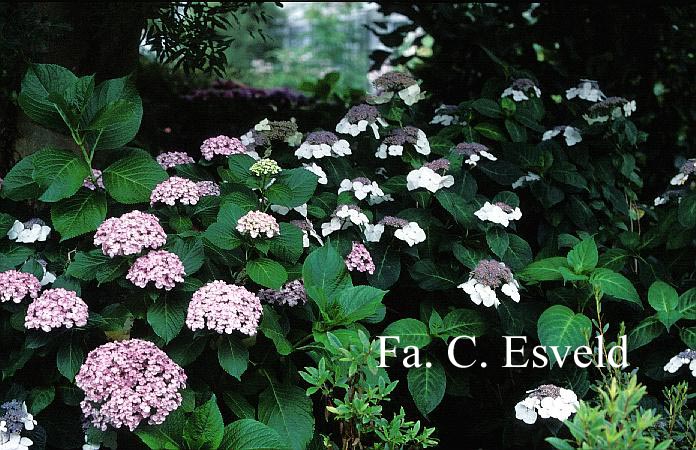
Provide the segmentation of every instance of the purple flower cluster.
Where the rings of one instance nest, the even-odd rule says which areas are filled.
[[[402,128],[398,128],[391,130],[389,134],[382,142],[385,145],[402,145],[406,143],[414,144],[415,145],[418,141],[418,136],[420,131],[418,128],[411,126],[406,126]]]
[[[398,91],[408,87],[417,83],[417,81],[411,76],[401,72],[392,71],[394,72],[388,72],[380,76],[373,81],[373,85],[379,90],[384,91]]]
[[[198,188],[198,192],[200,197],[209,196],[220,196],[221,192],[220,190],[220,186],[216,183],[212,181],[201,181],[196,183]]]
[[[208,138],[202,144],[200,148],[203,158],[209,161],[216,155],[228,156],[234,154],[246,153],[246,148],[239,139],[222,135],[220,136]]]
[[[336,143],[339,139],[334,133],[327,131],[314,131],[316,132],[311,132],[305,137],[305,142],[311,145],[318,145],[325,144],[330,146]]]
[[[86,326],[88,318],[88,306],[75,292],[60,288],[45,290],[41,295],[30,304],[27,311],[25,322],[25,328],[30,329],[41,329],[46,332],[48,332],[55,328],[65,327],[70,329],[74,326]]]
[[[37,298],[41,287],[40,281],[32,274],[21,272],[14,270],[8,270],[10,271],[0,272],[0,302],[12,301],[19,304],[25,298],[29,296],[33,299]]]
[[[263,289],[259,290],[258,295],[261,301],[264,302],[275,305],[286,305],[292,307],[299,305],[305,304],[307,300],[307,296],[303,282],[300,280],[294,280],[287,283],[279,290],[269,289]]]
[[[102,247],[103,254],[110,257],[136,254],[147,248],[154,249],[162,247],[166,242],[167,237],[156,216],[135,210],[118,217],[112,217],[103,222],[98,228],[94,238],[94,244]]]
[[[379,224],[396,228],[403,228],[409,224],[408,220],[407,220],[393,216],[384,216],[379,222]]]
[[[450,161],[448,159],[444,158],[440,158],[425,164],[424,166],[429,168],[434,171],[442,170],[444,171],[448,170],[450,165]]]
[[[184,370],[170,359],[165,353],[150,342],[137,339],[107,343],[91,351],[75,378],[76,385],[85,392],[85,398],[81,403],[83,414],[94,426],[104,431],[110,426],[119,428],[125,425],[133,432],[144,419],[153,425],[162,423],[170,413],[178,408],[183,400],[179,391],[185,387],[187,378]]]
[[[490,151],[488,147],[482,144],[478,143],[474,143],[462,142],[457,145],[454,150],[457,154],[467,156],[477,155],[483,152],[488,152]]]
[[[353,242],[351,251],[348,255],[345,260],[346,265],[349,271],[357,270],[359,272],[373,274],[376,268],[369,252],[363,243],[358,242]]]
[[[348,122],[353,124],[357,123],[362,120],[364,120],[370,123],[374,123],[379,116],[379,110],[375,106],[367,104],[359,104],[361,105],[356,105],[350,108],[344,117]]]
[[[155,187],[151,194],[150,199],[151,206],[158,202],[173,206],[178,202],[185,205],[193,205],[197,204],[200,197],[198,188],[195,182],[187,179],[176,176],[172,176]]]
[[[237,231],[242,234],[251,236],[252,238],[256,238],[261,235],[264,235],[268,238],[272,238],[280,233],[279,225],[274,217],[261,211],[250,211],[239,219],[236,227]]]
[[[166,152],[159,155],[156,158],[157,161],[162,168],[166,170],[178,166],[178,165],[191,164],[195,162],[194,159],[185,152],[179,151],[172,152]]]
[[[154,250],[136,260],[128,271],[126,278],[138,287],[145,288],[149,282],[154,282],[157,289],[161,289],[170,290],[174,287],[176,282],[184,282],[185,270],[182,262],[176,254],[163,250]]]
[[[102,177],[102,171],[98,169],[92,169],[92,176],[85,179],[83,183],[83,187],[93,191],[98,188],[105,189]],[[93,181],[96,180],[96,187]]]
[[[496,260],[486,260],[481,260],[472,272],[474,279],[481,284],[492,288],[496,288],[505,283],[510,283],[513,279],[510,269]]]
[[[249,336],[255,335],[262,312],[262,307],[259,297],[241,286],[227,284],[223,281],[217,280],[207,284],[199,289],[193,294],[188,310],[186,324],[193,331],[206,328],[221,333],[230,334],[237,330]]]

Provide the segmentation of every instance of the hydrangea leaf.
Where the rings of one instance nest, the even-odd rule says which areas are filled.
[[[568,353],[580,346],[586,345],[591,332],[592,326],[590,319],[581,313],[576,313],[566,306],[560,305],[554,305],[545,310],[538,319],[537,326],[537,331],[540,343],[546,347],[557,346],[560,355],[562,356],[566,353],[566,349],[569,348]],[[549,349],[548,355],[551,362],[555,362],[555,356]]]
[[[401,259],[397,239],[392,236],[391,240],[382,242],[374,247],[370,248],[371,256],[375,265],[375,270],[373,274],[368,274],[367,277],[370,285],[382,289],[387,289],[393,285],[398,281],[401,271]]]
[[[256,410],[242,394],[237,390],[226,390],[223,395],[223,401],[236,416],[243,419],[252,419],[256,418]],[[227,442],[227,431],[220,448],[225,448],[225,442]]]
[[[313,196],[317,186],[318,177],[313,173],[303,168],[297,168],[283,170],[276,178],[276,180],[268,189],[266,193],[269,202],[290,208],[296,207],[307,203]]]
[[[214,393],[207,402],[200,406],[195,408],[191,417],[184,426],[183,431],[183,437],[188,449],[192,450],[213,449],[217,449],[222,441],[224,434],[224,422]]]
[[[285,443],[293,450],[304,450],[313,437],[314,431],[314,420],[311,399],[305,395],[304,390],[296,386],[285,384],[278,384],[271,381],[269,387],[259,395],[258,417],[261,422],[274,429]]]
[[[168,177],[166,172],[152,157],[141,151],[137,151],[115,162],[103,171],[102,178],[107,191],[111,197],[119,203],[130,204],[149,202],[151,193],[154,188]]]
[[[51,210],[51,220],[56,230],[61,236],[61,241],[73,238],[96,230],[101,223],[105,220],[107,212],[107,201],[105,196],[102,192],[83,189],[73,196],[67,199],[60,201],[53,206]]]
[[[671,311],[677,308],[679,301],[679,297],[677,292],[673,287],[666,283],[658,280],[651,284],[648,293],[648,303],[657,311]]]
[[[91,174],[88,166],[80,157],[68,150],[49,149],[45,149],[33,155],[33,164],[34,168],[33,177],[36,182],[44,191],[38,199],[47,202],[54,202],[70,197],[76,193],[83,184],[84,180]]]
[[[680,337],[682,341],[687,347],[691,349],[696,348],[696,327],[691,327],[689,328],[683,328],[680,332]]]
[[[31,64],[22,81],[20,94],[18,100],[20,106],[26,115],[34,121],[48,128],[60,131],[66,131],[66,126],[53,101],[48,100],[50,95],[56,93],[63,93],[79,79],[71,71],[61,66],[50,64]]]
[[[330,305],[330,311],[329,316],[333,324],[348,324],[368,318],[377,312],[386,291],[375,288],[371,286],[350,286],[340,291],[334,301],[335,303]]]
[[[258,329],[267,337],[272,340],[279,354],[284,355],[288,355],[293,352],[293,347],[289,340],[286,337],[287,331],[283,329],[280,323],[278,314],[270,306],[264,306],[263,309],[262,319]]]
[[[233,336],[223,336],[219,343],[218,352],[218,360],[222,368],[230,375],[241,381],[241,376],[247,369],[249,358],[249,353],[246,347],[243,346],[239,339]]]
[[[155,333],[167,343],[173,340],[179,333],[184,325],[188,302],[182,299],[177,298],[173,295],[169,294],[159,296],[157,300],[148,307],[147,314],[147,320]]]
[[[486,323],[483,317],[477,311],[463,308],[458,308],[448,313],[443,320],[443,328],[439,331],[438,336],[446,338],[450,337],[463,335],[475,337],[482,336],[486,328]]]
[[[381,336],[397,336],[401,339],[397,343],[396,340],[389,340],[396,348],[403,348],[407,346],[415,346],[419,348],[423,348],[431,342],[431,338],[427,326],[422,322],[416,319],[406,318],[394,322],[388,325],[381,334]]]
[[[151,449],[164,450],[179,450],[183,447],[182,436],[186,420],[184,416],[183,411],[175,410],[168,415],[166,419],[162,424],[157,425],[141,424],[134,433]]]
[[[521,270],[532,261],[532,250],[528,243],[520,237],[514,234],[509,234],[509,244],[505,253],[502,257],[502,261],[512,269],[515,270]]]
[[[73,381],[85,358],[84,351],[80,345],[75,341],[70,339],[62,343],[57,352],[56,357],[56,364],[59,372],[69,380]]]
[[[584,239],[573,247],[569,252],[567,256],[568,265],[573,269],[575,273],[580,274],[593,270],[597,265],[599,257],[597,247],[594,241],[594,238],[590,237],[591,238]]]
[[[37,198],[41,192],[41,189],[33,177],[34,168],[33,159],[36,154],[34,154],[24,158],[11,168],[3,180],[1,194],[14,201],[19,201],[33,199]]]
[[[535,281],[548,281],[563,280],[563,275],[559,269],[562,267],[567,267],[567,260],[563,257],[551,257],[532,262],[519,273],[519,277],[526,280]]]
[[[280,289],[287,280],[288,276],[286,269],[279,263],[273,260],[266,258],[260,258],[248,261],[246,265],[246,271],[252,281],[262,286],[273,289]]]
[[[499,257],[502,258],[508,249],[510,240],[507,232],[499,227],[491,227],[486,233],[486,240],[489,247],[492,252]]]
[[[279,434],[273,429],[253,419],[248,418],[235,421],[225,427],[223,440],[219,448],[221,450],[289,450],[288,446],[284,444]]]
[[[332,296],[345,287],[352,286],[352,282],[344,261],[332,245],[327,244],[310,253],[305,260],[302,271],[302,276],[308,296],[314,300],[319,305],[320,309],[325,309],[327,305],[323,303],[321,299]]]
[[[692,288],[683,293],[679,298],[677,308],[680,313],[685,319],[690,320],[696,320],[696,288]]]
[[[408,387],[416,406],[421,413],[426,416],[436,408],[442,402],[446,388],[446,376],[444,368],[438,360],[433,357],[429,357],[427,362],[421,362],[422,366],[410,368],[407,377]]]
[[[290,263],[294,263],[298,261],[304,251],[303,242],[303,233],[297,226],[284,222],[279,224],[280,230],[279,235],[270,240],[270,253],[282,260]]]

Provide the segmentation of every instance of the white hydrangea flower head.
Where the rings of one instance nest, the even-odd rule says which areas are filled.
[[[295,152],[295,156],[299,159],[309,159],[313,158],[318,159],[329,156],[340,157],[352,154],[349,143],[345,140],[338,138],[334,133],[325,131],[317,131],[308,134],[305,140]]]
[[[376,78],[373,82],[374,87],[378,90],[378,94],[369,98],[368,101],[374,104],[381,104],[389,102],[393,98],[395,94],[408,106],[410,106],[425,98],[425,94],[421,92],[420,87],[415,79],[409,75],[401,72],[388,72]]]
[[[537,98],[541,98],[541,91],[532,80],[525,78],[520,78],[513,81],[510,87],[506,88],[501,95],[501,98],[510,97],[510,95],[515,102],[519,102],[529,100],[529,95],[534,94]]]
[[[36,218],[23,223],[16,220],[13,225],[7,233],[7,237],[11,240],[14,240],[19,243],[27,243],[42,242],[46,241],[52,229],[41,220]]]
[[[308,164],[303,162],[303,168],[311,172],[317,176],[319,184],[326,185],[328,182],[327,174],[325,172],[320,166],[315,163]]]
[[[418,223],[414,222],[407,222],[409,223],[394,232],[394,236],[399,239],[407,243],[410,247],[425,241],[426,239],[426,234],[424,230],[420,227]]]
[[[357,205],[339,205],[332,215],[329,222],[324,223],[321,225],[322,235],[324,237],[336,231],[347,229],[353,225],[362,226],[366,226],[369,222],[368,218]]]
[[[540,176],[532,172],[528,172],[527,175],[524,175],[519,178],[511,185],[513,189],[517,189],[521,187],[525,184],[540,180],[541,178]]]
[[[386,127],[387,123],[380,117],[378,109],[372,105],[364,104],[351,107],[344,117],[338,122],[335,132],[343,134],[348,134],[354,137],[365,131],[368,126],[372,129],[375,139],[380,139],[379,126]]]
[[[517,221],[523,216],[519,207],[513,207],[503,202],[497,202],[493,204],[489,202],[485,202],[483,206],[474,213],[481,221],[488,221],[499,224],[505,227],[509,226],[510,221]]]
[[[630,117],[637,107],[634,99],[630,101],[622,97],[609,97],[597,103],[596,103],[589,108],[588,113],[583,115],[583,117],[588,124],[601,123],[608,121],[610,118],[615,119],[621,117]]]
[[[696,350],[686,349],[685,351],[681,352],[670,359],[664,367],[664,371],[671,373],[675,373],[684,365],[689,365],[689,369],[691,372],[692,376],[696,377]]]
[[[473,303],[487,307],[498,307],[500,303],[496,291],[498,289],[505,295],[515,302],[520,302],[519,284],[508,267],[503,263],[495,260],[485,259],[480,261],[470,274],[468,280],[457,287],[463,290],[469,295]]]
[[[453,150],[456,154],[468,157],[464,162],[470,166],[475,167],[482,157],[495,162],[497,159],[490,151],[488,147],[482,144],[463,142],[457,145]]]
[[[390,194],[385,194],[376,182],[372,181],[365,177],[357,177],[352,180],[348,179],[342,180],[339,186],[338,193],[339,195],[343,192],[353,192],[353,195],[359,200],[367,200],[370,205],[380,204],[386,201],[392,201],[393,199]]]
[[[592,102],[598,102],[607,98],[601,90],[597,82],[593,80],[581,79],[579,84],[576,87],[566,90],[566,98],[570,100],[577,97],[578,98]]]
[[[406,127],[394,129],[389,134],[382,142],[375,154],[376,158],[385,159],[389,156],[401,156],[403,153],[404,145],[408,144],[412,146],[418,154],[429,155],[431,151],[429,142],[424,132],[416,127],[406,126]]]
[[[550,384],[544,384],[533,390],[527,392],[529,395],[523,400],[517,403],[515,410],[516,418],[523,421],[528,424],[534,424],[539,416],[544,419],[553,418],[563,421],[567,420],[570,416],[576,412],[579,405],[578,397],[573,391]]]
[[[558,126],[554,128],[543,133],[542,140],[544,141],[549,140],[558,135],[562,132],[567,146],[572,146],[582,141],[582,137],[579,129],[569,126],[562,125],[564,126]]]
[[[673,177],[670,181],[670,185],[684,185],[689,178],[689,176],[696,172],[696,158],[694,159],[689,159],[683,163],[678,174]]]
[[[407,175],[407,188],[409,191],[421,188],[424,188],[433,193],[443,188],[450,188],[454,183],[454,179],[452,175],[441,175],[436,171],[440,170],[444,172],[449,168],[449,159],[441,158],[426,164],[420,168],[412,171]]]
[[[459,115],[459,111],[457,105],[447,105],[443,104],[435,110],[435,114],[429,124],[437,125],[448,126],[455,124],[465,124],[465,121],[462,121]]]

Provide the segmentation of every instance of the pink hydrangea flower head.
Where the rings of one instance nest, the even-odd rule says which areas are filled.
[[[110,257],[136,254],[147,248],[154,249],[162,247],[166,242],[167,237],[156,216],[135,210],[118,217],[112,217],[103,222],[98,228],[94,238],[94,245],[102,247],[103,254]]]
[[[259,290],[258,295],[262,302],[264,302],[275,305],[286,305],[292,307],[306,303],[307,297],[304,285],[301,280],[294,280],[287,283],[279,290],[269,289],[263,289]]]
[[[260,298],[242,286],[228,284],[223,281],[217,280],[205,285],[195,292],[189,305],[186,323],[191,330],[209,329],[221,334],[231,334],[236,330],[250,336],[255,335],[258,327],[262,311]]]
[[[133,264],[125,277],[138,287],[145,288],[149,282],[154,282],[156,288],[161,289],[170,290],[174,287],[176,282],[184,282],[185,270],[182,262],[176,254],[163,250],[154,250],[145,255],[139,257]]]
[[[175,363],[153,343],[138,339],[132,339],[118,342],[111,342],[100,346],[90,352],[75,378],[76,385],[85,392],[85,399],[80,403],[84,417],[96,427],[104,431],[110,426],[119,428],[125,425],[132,431],[136,429],[142,421],[154,425],[163,423],[167,416],[181,405],[182,399],[180,391],[185,388],[187,378],[183,369]]]
[[[19,303],[28,296],[33,299],[37,299],[41,286],[40,282],[33,274],[21,272],[14,270],[8,270],[10,271],[0,272],[0,302],[12,301],[15,303]]]
[[[221,192],[220,190],[220,186],[216,183],[212,181],[201,181],[196,183],[198,188],[198,192],[200,197],[209,196],[220,196]]]
[[[373,275],[376,267],[367,248],[361,242],[353,242],[352,249],[345,260],[346,265],[349,271],[357,270],[359,272],[366,272]]]
[[[219,155],[228,156],[234,154],[246,153],[246,148],[240,140],[236,138],[223,135],[220,136],[209,138],[204,141],[200,148],[203,158],[209,161],[212,160],[215,155]]]
[[[27,311],[25,322],[25,328],[30,329],[41,329],[46,332],[62,327],[71,328],[74,326],[86,326],[88,318],[88,306],[75,292],[60,288],[45,290],[41,295],[30,304]]]
[[[162,168],[166,170],[175,167],[179,165],[190,164],[195,163],[195,160],[185,152],[179,151],[174,151],[172,152],[168,152],[162,153],[156,157],[157,162],[159,163]]]
[[[261,211],[250,211],[239,219],[237,223],[236,229],[242,234],[251,236],[252,238],[256,238],[261,235],[265,235],[268,238],[272,238],[280,233],[279,225],[274,217]]]
[[[178,202],[185,205],[194,205],[198,203],[200,197],[198,187],[196,183],[190,180],[176,176],[172,176],[155,187],[151,194],[150,200],[150,204],[162,203],[173,206]]]
[[[102,171],[98,169],[92,169],[92,177],[86,177],[83,183],[83,187],[93,191],[98,188],[105,189],[102,177]],[[92,180],[92,179],[96,180],[96,187]]]

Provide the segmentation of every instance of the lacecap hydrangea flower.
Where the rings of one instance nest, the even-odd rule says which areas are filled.
[[[429,124],[448,126],[461,123],[461,120],[459,116],[459,108],[455,105],[447,105],[443,104],[435,110],[435,114]]]
[[[386,127],[388,123],[380,117],[378,109],[374,106],[366,104],[360,104],[350,108],[346,114],[339,122],[336,126],[335,131],[342,134],[348,134],[354,137],[365,131],[368,126],[372,129],[375,139],[380,139],[379,126]]]
[[[678,202],[680,202],[683,194],[684,194],[684,190],[666,190],[663,194],[659,196],[654,199],[654,206],[659,206],[665,204],[671,200],[671,199],[676,198]]]
[[[43,277],[39,280],[42,287],[52,283],[56,280],[55,274],[48,271],[47,268],[48,263],[42,259],[38,259],[36,260],[42,268],[43,272]]]
[[[385,194],[376,182],[372,181],[365,177],[358,177],[351,180],[347,179],[342,180],[339,186],[338,193],[339,195],[343,192],[352,192],[356,199],[361,200],[367,199],[369,204],[372,205],[380,204],[386,201],[393,201],[391,194]]]
[[[222,135],[206,139],[202,144],[200,148],[203,158],[208,161],[212,160],[215,155],[227,156],[235,154],[241,154],[246,152],[246,147],[239,139]]]
[[[282,306],[283,305],[292,307],[305,304],[307,300],[307,296],[303,282],[300,280],[294,280],[285,284],[280,290],[270,289],[260,289],[257,295],[261,301],[269,304]]]
[[[86,326],[89,314],[87,305],[75,292],[60,288],[45,291],[29,305],[25,319],[25,328],[30,329],[40,329],[47,332],[60,327],[71,328],[74,326]]]
[[[0,272],[0,302],[6,302],[11,301],[15,303],[19,303],[28,296],[33,299],[37,298],[41,289],[40,281],[32,274],[21,272],[14,270],[9,270],[4,272]]]
[[[339,205],[332,215],[329,222],[326,222],[321,225],[322,236],[327,236],[335,231],[347,229],[353,225],[364,226],[368,224],[369,220],[368,218],[357,205]]]
[[[406,242],[410,247],[426,240],[426,235],[424,230],[415,222],[410,222],[404,219],[392,216],[385,216],[376,224],[367,224],[364,230],[365,240],[368,242],[379,242],[386,227],[390,227],[395,228],[394,236],[398,239]]]
[[[112,217],[103,222],[98,228],[94,237],[94,245],[101,246],[103,254],[110,257],[136,254],[145,249],[158,249],[166,243],[167,236],[155,215],[135,210],[118,217]]]
[[[247,149],[253,150],[257,145],[268,146],[272,141],[285,142],[291,146],[298,146],[302,139],[302,134],[298,130],[296,122],[293,119],[289,121],[271,121],[264,119],[254,126],[254,128],[242,136],[242,141],[247,147]]]
[[[209,329],[221,334],[232,334],[235,330],[250,336],[255,335],[262,312],[262,308],[259,297],[241,286],[228,284],[223,281],[217,280],[207,284],[196,291],[193,295],[189,304],[186,325],[193,331],[204,329]]]
[[[373,274],[376,268],[368,249],[362,243],[353,241],[352,245],[352,249],[345,259],[345,263],[349,271],[357,271],[357,272]]]
[[[491,202],[485,202],[483,206],[474,213],[480,220],[493,222],[507,227],[511,221],[518,220],[523,216],[519,207],[513,207],[503,202],[489,203]]]
[[[11,400],[0,405],[0,409],[4,412],[0,417],[0,450],[26,450],[34,444],[32,440],[20,434],[24,431],[33,431],[37,423],[27,409],[26,403],[15,400]]]
[[[35,218],[25,222],[15,221],[13,225],[7,233],[7,237],[11,240],[14,240],[19,243],[27,243],[42,242],[46,241],[52,229],[44,223],[41,219]]]
[[[681,165],[679,173],[673,177],[670,181],[670,185],[684,185],[688,179],[690,175],[696,172],[696,159],[689,159]]]
[[[691,349],[687,349],[684,351],[679,353],[670,359],[668,363],[664,367],[664,371],[671,373],[675,373],[684,365],[688,365],[689,369],[691,372],[692,376],[696,377],[696,351]]]
[[[138,287],[145,288],[149,282],[154,282],[156,289],[161,289],[170,290],[175,287],[175,282],[184,282],[185,270],[183,264],[179,257],[175,254],[164,250],[153,250],[147,254],[136,259],[125,277]]]
[[[577,128],[563,125],[564,126],[558,126],[544,132],[542,138],[543,141],[549,140],[558,135],[562,133],[565,138],[566,146],[572,146],[582,141],[582,137],[579,130]]]
[[[540,180],[541,178],[540,176],[532,172],[528,172],[527,175],[524,175],[520,177],[514,182],[511,185],[513,189],[517,189],[523,186],[524,184],[529,183]]]
[[[291,220],[290,223],[295,226],[301,229],[303,233],[303,247],[308,248],[310,245],[310,236],[314,238],[318,241],[319,245],[323,245],[323,241],[319,235],[317,234],[313,225],[309,220],[305,218],[304,220]]]
[[[451,175],[439,175],[436,170],[446,171],[449,167],[449,162],[446,158],[441,158],[426,164],[420,168],[412,171],[407,175],[407,188],[409,191],[421,188],[424,188],[433,193],[443,188],[450,188],[454,183],[454,177]]]
[[[278,163],[271,159],[265,158],[257,161],[248,169],[257,177],[272,175],[275,175],[281,172],[282,170]]]
[[[185,152],[181,151],[174,151],[172,152],[166,152],[159,154],[156,158],[156,160],[161,167],[166,170],[175,167],[179,165],[192,164],[196,161],[192,157]],[[208,159],[212,159],[212,157]]]
[[[497,159],[490,151],[488,147],[482,144],[476,143],[470,143],[464,142],[458,144],[453,151],[459,155],[466,156],[467,158],[464,162],[472,167],[476,166],[482,157],[495,162]]]
[[[92,169],[92,176],[85,178],[83,183],[83,187],[93,191],[97,189],[97,188],[101,189],[105,189],[102,177],[102,171],[98,169]],[[96,185],[95,185],[93,180],[96,180]]]
[[[563,388],[550,384],[545,384],[531,391],[527,391],[528,395],[525,399],[517,403],[515,407],[515,412],[516,418],[523,421],[528,424],[534,424],[538,417],[545,418],[553,418],[563,421],[567,420],[572,414],[576,412],[579,405],[577,395],[571,390]]]
[[[541,91],[537,86],[535,82],[526,78],[520,78],[514,80],[509,87],[505,89],[501,95],[502,98],[511,96],[514,101],[517,102],[528,100],[530,95],[534,94],[535,97],[540,98],[541,96]]]
[[[390,131],[389,135],[382,141],[375,154],[376,158],[385,159],[389,156],[399,156],[403,155],[404,145],[408,144],[412,146],[416,152],[425,155],[429,155],[431,150],[429,142],[424,132],[416,127],[407,126],[402,128],[398,128]]]
[[[575,87],[566,90],[566,98],[569,100],[578,97],[578,98],[592,102],[597,102],[606,99],[605,95],[601,90],[597,82],[593,80],[581,79],[579,84]]]
[[[198,189],[198,193],[200,197],[211,196],[220,196],[221,193],[219,185],[212,181],[207,180],[203,181],[195,182]]]
[[[389,102],[396,94],[406,105],[411,106],[426,96],[421,91],[416,79],[405,73],[392,71],[394,72],[388,72],[378,77],[373,81],[373,85],[378,91],[377,95],[369,97],[368,102],[375,104],[381,104]]]
[[[311,172],[317,176],[319,184],[326,185],[328,182],[327,174],[325,172],[320,166],[315,163],[308,164],[303,162],[303,168]]]
[[[295,152],[295,156],[299,159],[309,159],[314,158],[318,159],[330,156],[339,157],[352,154],[348,141],[339,138],[333,133],[326,131],[316,131],[308,134],[305,140]]]
[[[183,369],[175,363],[161,350],[151,342],[138,339],[130,339],[124,341],[107,343],[91,351],[75,377],[75,384],[84,391],[85,397],[81,404],[83,415],[95,427],[104,431],[109,427],[120,428],[124,425],[133,431],[145,420],[152,425],[162,424],[168,415],[181,405],[182,399],[180,392],[185,388],[187,378]]]
[[[194,181],[176,176],[173,176],[157,185],[153,190],[150,197],[150,202],[151,206],[157,203],[163,203],[170,206],[174,206],[178,202],[184,205],[194,205],[198,203],[200,196],[198,187]]]
[[[588,113],[583,115],[583,117],[588,124],[600,123],[608,121],[611,118],[615,119],[622,116],[627,117],[631,116],[632,113],[636,111],[636,104],[635,100],[630,101],[622,97],[609,97],[597,103],[596,103],[589,108]]]
[[[498,306],[500,302],[495,291],[500,288],[503,294],[504,294],[516,302],[520,302],[519,285],[509,268],[503,263],[495,260],[485,259],[480,261],[470,274],[468,281],[461,284],[458,287],[468,294],[473,302],[477,305],[483,304],[485,307]]]
[[[263,235],[268,238],[272,238],[280,233],[279,225],[274,217],[261,211],[250,211],[240,218],[237,223],[236,228],[237,231],[244,235],[248,235],[252,238],[256,238]]]
[[[298,212],[301,216],[306,218],[308,214],[308,206],[306,203],[295,207],[287,207],[280,205],[271,204],[270,209],[274,212],[284,216],[288,214],[292,210]]]

